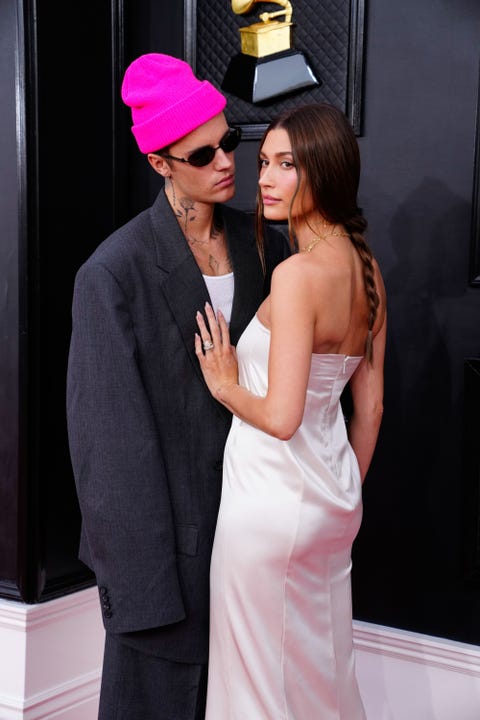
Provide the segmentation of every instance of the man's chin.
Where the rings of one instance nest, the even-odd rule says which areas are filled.
[[[227,186],[223,187],[218,187],[217,192],[218,202],[226,202],[234,197],[235,193],[235,183],[233,182]]]

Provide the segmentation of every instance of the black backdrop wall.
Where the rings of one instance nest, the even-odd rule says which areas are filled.
[[[391,2],[366,0],[361,150],[363,167],[360,200],[369,221],[369,239],[382,268],[388,292],[389,316],[384,420],[375,459],[364,488],[364,519],[353,553],[354,616],[368,621],[480,644],[479,418],[480,288],[470,284],[471,224],[479,69],[480,6],[476,0]],[[183,56],[185,17],[192,3],[139,0],[135,2],[99,2],[77,8],[78,20],[59,35],[50,28],[52,13],[67,24],[62,3],[4,1],[0,6],[0,96],[4,110],[0,116],[2,163],[0,170],[0,281],[10,294],[2,292],[0,326],[0,594],[33,603],[86,586],[93,580],[76,558],[79,523],[65,432],[64,387],[72,283],[77,266],[113,228],[151,203],[159,183],[135,149],[125,109],[118,105],[119,78],[125,65],[139,53],[154,51]],[[237,151],[238,189],[234,204],[250,211],[254,202],[256,140],[246,140]],[[19,132],[15,110],[15,72],[26,79],[24,132]],[[18,25],[26,46],[14,39]],[[37,27],[30,22],[36,12]]]

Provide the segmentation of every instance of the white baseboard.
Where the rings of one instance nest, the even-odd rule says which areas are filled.
[[[44,691],[24,698],[16,697],[0,696],[0,720],[38,720],[42,719],[71,720],[96,720],[98,713],[98,702],[100,687],[100,671],[98,670],[84,676],[73,677],[69,682],[50,686]]]
[[[98,702],[103,654],[104,632],[100,614],[97,590],[93,587],[49,602],[31,605],[0,599],[0,720],[96,720],[98,713]]]
[[[354,634],[357,674],[368,720],[480,720],[480,648],[473,645],[358,621],[354,621]]]
[[[30,605],[0,599],[0,720],[97,720],[104,636],[96,587],[92,588],[45,603]],[[364,622],[354,621],[354,633],[357,673],[368,720],[480,720],[480,647]]]

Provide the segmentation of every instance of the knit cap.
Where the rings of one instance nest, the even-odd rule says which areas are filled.
[[[121,94],[124,103],[132,109],[132,132],[142,153],[154,152],[171,144],[222,112],[226,105],[226,99],[210,82],[197,79],[188,63],[168,55],[155,53],[150,53],[141,56],[131,63],[125,73],[122,85]]]

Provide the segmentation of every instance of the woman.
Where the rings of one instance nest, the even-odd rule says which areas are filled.
[[[287,111],[269,126],[260,145],[258,210],[268,221],[288,220],[291,241],[298,251],[275,269],[270,293],[243,334],[237,347],[239,370],[223,316],[206,306],[207,322],[197,313],[196,353],[211,394],[235,414],[225,451],[222,498],[211,565],[211,632],[207,720],[363,720],[365,716],[354,672],[350,575],[352,544],[360,526],[362,511],[361,488],[375,448],[382,415],[384,354],[386,333],[386,295],[380,271],[362,234],[367,225],[356,204],[360,169],[358,144],[346,117],[334,107],[318,103]],[[347,431],[339,397],[349,382],[354,407]]]

